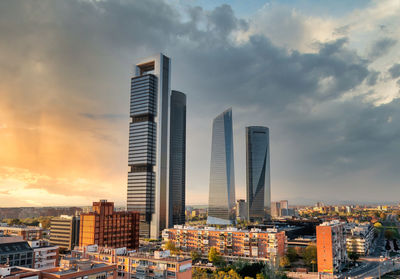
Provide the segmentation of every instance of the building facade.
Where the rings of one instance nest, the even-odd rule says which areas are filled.
[[[34,241],[30,241],[29,244],[33,250],[33,268],[36,269],[41,270],[53,268],[58,267],[59,251],[59,247],[57,246],[49,245],[48,241],[42,240],[36,240]]]
[[[243,199],[239,199],[241,200],[237,200],[236,205],[236,218],[239,220],[247,220],[248,218],[248,210],[246,201]]]
[[[174,256],[170,255],[169,251],[155,251],[153,254],[135,253],[128,252],[125,248],[116,249],[101,247],[82,247],[78,250],[73,251],[72,255],[76,257],[85,258],[95,261],[100,261],[108,263],[117,264],[118,272],[118,278],[122,278],[126,279],[137,278],[150,279],[155,278],[184,279],[188,279],[192,278],[192,261],[190,257]]]
[[[286,239],[285,232],[274,229],[267,229],[265,232],[259,229],[245,230],[240,230],[235,228],[221,229],[217,229],[213,227],[200,228],[181,226],[176,226],[173,228],[167,229],[163,231],[163,242],[171,241],[184,252],[188,252],[195,250],[205,255],[208,253],[211,247],[215,247],[221,255],[232,259],[243,258],[256,259],[268,261],[275,261],[279,257],[284,256],[286,249]]]
[[[52,218],[50,226],[50,243],[59,247],[63,249],[70,250],[79,245],[80,217],[75,216],[61,215],[62,216]]]
[[[140,212],[140,236],[145,237],[158,238],[161,230],[168,226],[168,211],[169,159],[169,120],[170,98],[170,60],[167,56],[160,54],[137,64],[135,68],[135,74],[131,79],[130,108],[129,149],[128,164],[130,168],[128,175],[127,209]]]
[[[30,241],[35,240],[42,239],[43,229],[39,227],[29,226],[1,226],[0,229],[0,233],[1,231],[3,235],[16,236],[20,236],[24,239],[22,240]]]
[[[186,174],[186,94],[173,90],[171,94],[170,127],[170,157],[169,192],[168,227],[172,227],[175,225],[185,223],[185,196]]]
[[[96,244],[101,246],[114,247],[127,247],[130,249],[137,249],[139,246],[139,213],[130,211],[114,211],[114,203],[103,200],[99,202],[93,202],[93,212],[81,214],[79,241],[79,246],[84,246]]]
[[[84,260],[66,258],[61,261],[61,266],[55,268],[43,270],[20,267],[10,268],[12,267],[0,267],[0,277],[4,279],[75,279],[79,278],[90,279],[117,279],[116,265],[106,264],[108,263],[102,263]]]
[[[365,256],[370,254],[373,242],[374,236],[374,229],[372,225],[368,223],[366,224],[360,224],[350,223],[345,226],[346,232],[346,248],[348,253],[355,253],[361,256]]]
[[[23,240],[22,237],[0,237],[0,265],[9,265],[10,267],[17,266],[31,268],[33,267],[33,250],[28,243],[28,242]]]
[[[317,245],[317,256],[318,272],[321,273],[332,274],[336,274],[340,272],[344,267],[347,261],[345,227],[344,223],[340,223],[337,219],[333,221],[323,223],[316,227]]]
[[[215,118],[213,122],[212,135],[211,161],[210,168],[209,198],[208,207],[208,215],[207,224],[232,224],[235,219],[235,187],[234,164],[233,139],[232,116],[232,109],[229,108]]]
[[[250,127],[246,127],[246,171],[247,185],[246,189],[249,215],[249,220],[264,219],[269,219],[271,214],[271,201],[270,178],[270,159],[269,136],[269,128],[258,126],[252,126]]]

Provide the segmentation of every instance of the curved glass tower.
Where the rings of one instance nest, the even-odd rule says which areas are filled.
[[[270,188],[270,162],[269,139],[269,128],[258,126],[253,126],[249,127],[246,127],[246,168],[247,186],[246,188],[249,219],[253,221],[257,219],[261,220],[270,218],[271,199]]]
[[[208,217],[207,224],[231,224],[235,219],[235,214],[234,210],[235,202],[234,162],[233,147],[232,111],[233,109],[229,108],[221,114],[216,117],[213,122],[211,160],[210,175],[209,194]]]

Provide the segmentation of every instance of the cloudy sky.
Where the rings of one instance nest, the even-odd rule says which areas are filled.
[[[400,4],[399,0],[353,1],[284,0],[280,1],[149,0],[143,1],[46,0],[36,1],[3,0],[0,6],[0,206],[88,205],[94,200],[106,198],[124,206],[126,196],[130,78],[135,61],[161,51],[172,58],[172,88],[186,93],[188,98],[187,131],[187,204],[207,204],[212,119],[226,108],[232,107],[234,126],[236,198],[245,198],[245,126],[262,125],[270,127],[272,200],[288,199],[290,203],[306,203],[320,200],[328,202],[356,200],[362,202],[396,202],[400,195]]]

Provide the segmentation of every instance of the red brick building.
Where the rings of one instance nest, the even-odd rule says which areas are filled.
[[[344,223],[343,224],[336,220],[330,222],[326,222],[316,227],[317,243],[317,256],[318,272],[321,273],[334,274],[338,273],[342,270],[344,266],[347,261],[346,244],[346,238],[344,230]]]
[[[137,249],[139,246],[139,213],[131,211],[114,211],[114,203],[103,200],[99,202],[93,202],[93,212],[81,214],[79,241],[79,246],[85,246],[95,244],[105,247],[112,247],[117,248],[122,247],[126,247],[130,249]]]

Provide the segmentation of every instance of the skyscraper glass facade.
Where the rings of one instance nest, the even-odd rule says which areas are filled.
[[[186,169],[185,167],[186,163],[186,94],[173,90],[171,94],[170,127],[170,173],[169,177],[170,181],[169,186],[169,217],[168,219],[169,223],[168,227],[172,227],[175,225],[185,223],[185,187],[186,177],[185,173]]]
[[[167,198],[168,188],[169,138],[168,134],[169,120],[170,80],[170,59],[161,54],[136,65],[135,76],[131,78],[130,110],[129,149],[128,164],[130,168],[128,175],[127,210],[140,211],[140,236],[145,237],[158,238],[160,231],[167,227]]]
[[[246,127],[246,169],[247,187],[246,187],[249,217],[250,220],[270,218],[271,203],[270,184],[270,161],[269,138],[269,131],[268,127],[252,126],[250,127]]]
[[[233,143],[232,114],[232,109],[230,108],[215,118],[213,122],[211,159],[210,172],[209,197],[208,220],[206,221],[210,224],[231,224],[235,219],[235,215],[234,208],[236,200],[235,199],[234,162]]]

